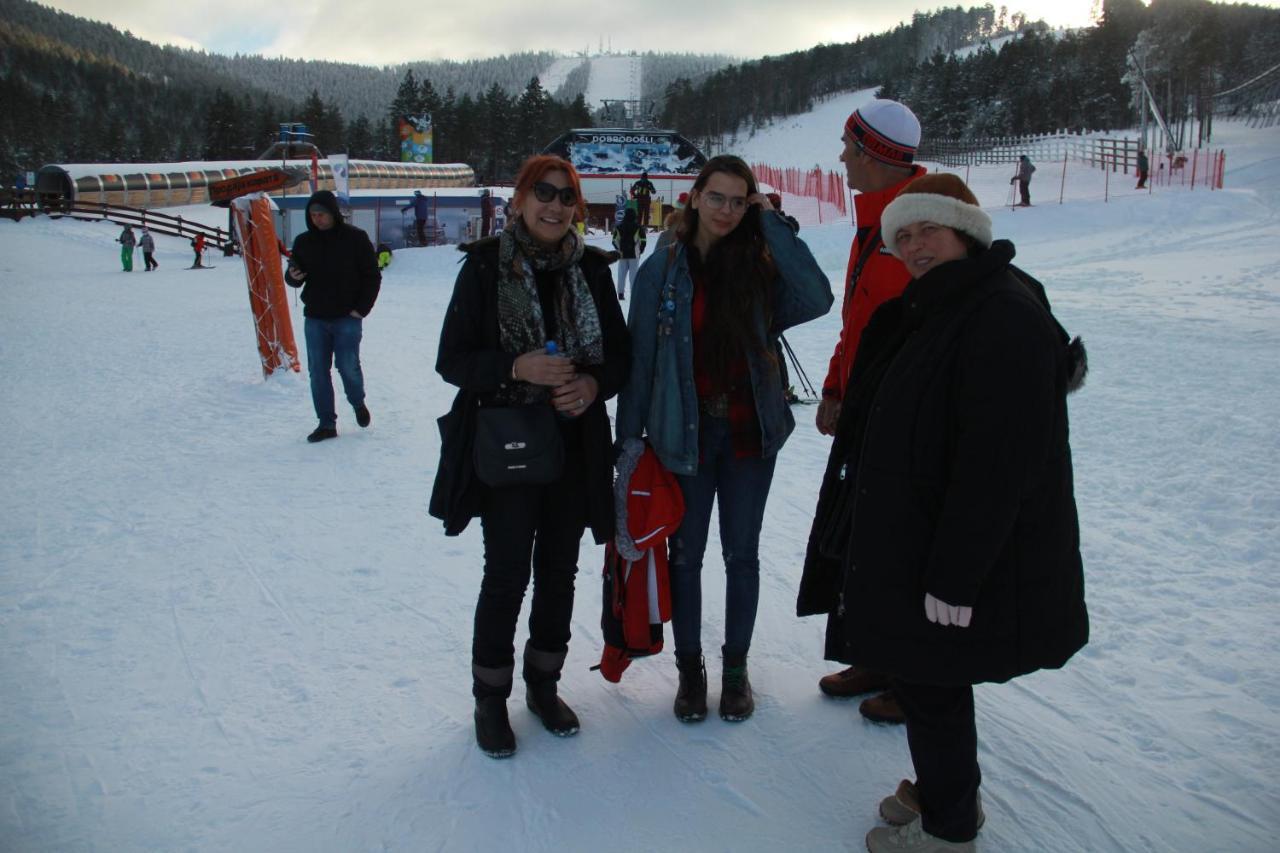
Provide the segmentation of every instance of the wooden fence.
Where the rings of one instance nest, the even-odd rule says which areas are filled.
[[[0,190],[0,216],[15,219],[37,215],[47,215],[55,218],[66,216],[88,221],[109,221],[119,225],[144,226],[156,233],[191,239],[202,233],[211,248],[222,249],[235,244],[231,234],[225,229],[146,209],[92,202],[70,202],[61,194],[39,193],[28,190]]]
[[[964,139],[960,140],[925,138],[918,149],[916,161],[934,161],[950,167],[989,164],[1015,163],[1024,153],[1034,162],[1060,162],[1068,159],[1127,174],[1135,172],[1140,143],[1138,139],[1098,137],[1058,133],[1042,135]]]

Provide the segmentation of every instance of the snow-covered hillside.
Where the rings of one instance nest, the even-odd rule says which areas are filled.
[[[607,55],[590,58],[590,76],[585,99],[589,107],[593,110],[600,109],[603,100],[639,100],[641,96],[642,60],[640,56],[620,55]]]
[[[397,252],[365,331],[363,358],[373,425],[362,431],[341,411],[337,441],[307,445],[314,422],[305,374],[261,380],[243,270],[234,258],[191,272],[186,244],[160,236],[158,272],[123,274],[110,225],[39,219],[0,223],[0,371],[3,375],[0,530],[0,848],[6,851],[797,851],[861,850],[878,801],[911,772],[903,730],[863,722],[855,706],[820,696],[822,620],[794,618],[795,585],[829,441],[815,433],[809,406],[782,454],[762,533],[762,594],[750,665],[759,708],[747,723],[682,725],[670,713],[677,675],[670,654],[635,663],[617,686],[588,670],[600,654],[599,548],[583,543],[571,649],[561,689],[584,724],[577,738],[553,738],[512,698],[519,754],[499,763],[473,744],[469,647],[482,556],[479,524],[451,539],[425,511],[438,453],[437,419],[453,396],[431,367],[459,256],[447,247]],[[1090,346],[1090,382],[1071,400],[1072,442],[1092,626],[1092,642],[1064,669],[976,690],[986,820],[980,851],[1274,851],[1280,804],[1273,777],[1280,760],[1280,393],[1280,129],[1252,131],[1220,122],[1216,131],[1229,149],[1225,192],[1162,191],[1009,211],[984,195],[998,234],[1017,243],[1019,264],[1045,282],[1060,320]],[[791,146],[758,156],[779,165],[838,167],[839,133],[852,101],[835,99],[780,129]],[[840,326],[837,311],[788,335],[810,376],[819,382]],[[847,221],[802,230],[833,283],[842,281],[851,234]],[[713,540],[705,573],[705,644],[713,649],[722,633],[723,577]],[[720,664],[709,659],[715,701]]]

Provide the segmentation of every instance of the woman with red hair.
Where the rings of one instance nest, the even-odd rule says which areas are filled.
[[[440,337],[436,372],[459,389],[450,413],[441,420],[441,457],[431,501],[431,514],[445,521],[446,535],[458,535],[473,517],[481,517],[484,546],[483,576],[475,614],[472,654],[476,738],[480,749],[492,757],[512,756],[516,747],[505,705],[513,687],[515,634],[523,598],[532,574],[533,590],[523,664],[527,705],[551,733],[564,737],[578,732],[579,719],[557,694],[557,683],[567,654],[580,538],[588,526],[599,544],[613,537],[612,439],[605,401],[618,393],[629,371],[629,340],[610,271],[613,254],[586,246],[573,223],[584,215],[580,183],[574,167],[558,157],[539,155],[526,160],[517,178],[510,220],[499,234],[459,247],[466,253]],[[550,484],[485,485],[476,474],[473,452],[478,407],[552,406],[565,452],[562,473]]]

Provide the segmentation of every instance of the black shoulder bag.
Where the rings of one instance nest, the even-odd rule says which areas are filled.
[[[560,478],[564,463],[564,446],[556,416],[548,402],[514,406],[482,407],[477,411],[473,459],[475,471],[480,480],[490,487],[548,484]]]

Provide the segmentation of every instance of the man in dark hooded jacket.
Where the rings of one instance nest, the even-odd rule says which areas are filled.
[[[336,363],[347,398],[361,427],[367,427],[372,418],[365,404],[364,382],[359,357],[363,318],[369,314],[379,293],[381,277],[373,246],[365,231],[344,222],[333,193],[323,189],[311,195],[306,208],[308,229],[294,240],[286,282],[293,287],[302,287],[308,365],[313,403],[319,423],[307,440],[314,443],[337,436],[334,391],[329,370]]]

